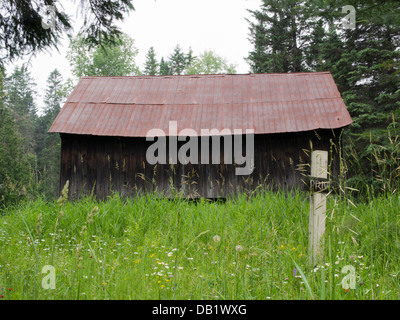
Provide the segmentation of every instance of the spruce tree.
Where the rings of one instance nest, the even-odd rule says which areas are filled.
[[[145,67],[143,73],[146,75],[156,75],[158,72],[159,64],[156,59],[155,49],[152,47],[151,46],[147,53],[146,58]]]
[[[304,46],[307,39],[305,32],[308,26],[310,15],[306,5],[306,1],[288,0],[283,1],[263,0],[260,10],[249,10],[252,16],[255,21],[248,20],[250,33],[249,38],[254,47],[247,58],[252,72],[256,73],[273,72],[299,72],[304,70],[304,55],[301,48]]]
[[[193,56],[191,48],[187,54],[186,55],[180,46],[179,44],[174,47],[173,53],[172,53],[168,58],[170,73],[174,75],[179,75],[183,74],[185,69],[192,61],[194,57]]]

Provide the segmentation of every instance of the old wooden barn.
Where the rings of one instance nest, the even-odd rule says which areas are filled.
[[[83,77],[66,102],[49,131],[60,133],[62,141],[61,153],[60,190],[68,179],[70,184],[70,197],[76,197],[86,194],[93,194],[101,199],[115,191],[124,196],[134,196],[141,193],[155,191],[167,196],[179,192],[186,196],[213,198],[224,197],[246,190],[259,188],[288,189],[303,186],[302,175],[298,167],[310,162],[309,154],[310,148],[331,151],[329,160],[332,176],[337,176],[339,171],[339,160],[333,144],[339,146],[342,129],[351,124],[352,120],[330,73],[320,72],[314,73],[217,75],[147,76],[117,77]],[[245,165],[232,160],[228,146],[236,131],[243,140],[242,155],[246,155],[246,147],[253,136],[254,151],[250,174],[238,174],[235,169]],[[198,157],[203,160],[182,163],[173,158],[171,146],[176,142],[178,151],[191,139],[192,132],[198,133],[204,141],[209,141],[209,152],[198,145]],[[155,129],[166,134],[166,163],[151,163],[145,154],[161,138],[145,139]],[[220,142],[217,162],[213,159],[212,144]],[[160,148],[153,156],[159,156]],[[170,124],[175,124],[173,131]]]

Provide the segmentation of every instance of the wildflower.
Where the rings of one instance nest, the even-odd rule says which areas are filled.
[[[9,288],[9,291],[12,291],[12,288]]]
[[[220,242],[221,239],[219,235],[215,235],[213,238],[213,241],[216,242]]]
[[[293,276],[296,276],[296,273],[297,271],[295,267],[293,270]]]
[[[171,252],[170,252],[168,253],[168,257],[170,257],[174,254]]]
[[[237,252],[241,252],[243,249],[244,248],[240,245],[237,245],[235,248]]]

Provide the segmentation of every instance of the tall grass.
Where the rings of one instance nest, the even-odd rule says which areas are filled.
[[[97,201],[89,197],[75,202],[48,202],[41,200],[27,202],[3,211],[0,217],[0,299],[393,299],[399,299],[399,226],[400,198],[397,194],[375,197],[368,203],[360,203],[330,196],[327,211],[324,260],[319,265],[309,266],[307,260],[309,199],[307,193],[294,192],[289,194],[260,192],[249,197],[242,195],[224,202],[188,201],[178,198],[167,200],[149,194],[133,199],[122,199],[117,194],[104,201]],[[40,272],[45,265],[54,265],[56,274],[56,289],[43,289],[42,281],[46,274]],[[356,288],[345,290],[341,284],[345,275],[341,271],[346,264],[355,267]]]

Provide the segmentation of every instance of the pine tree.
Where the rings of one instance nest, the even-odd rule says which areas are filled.
[[[153,47],[150,47],[150,48],[147,53],[146,57],[145,68],[143,73],[147,75],[156,75],[158,72],[159,64],[156,59],[156,55]]]

